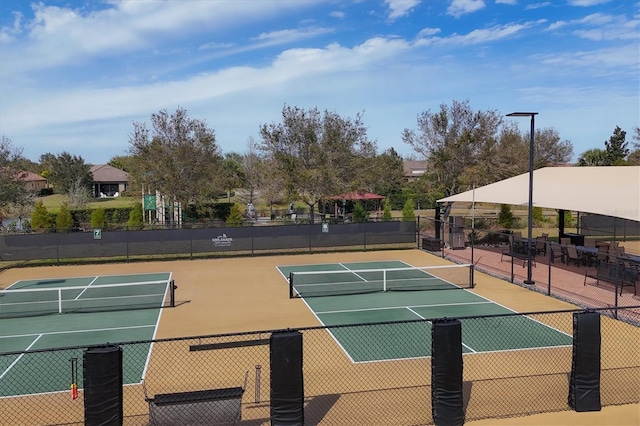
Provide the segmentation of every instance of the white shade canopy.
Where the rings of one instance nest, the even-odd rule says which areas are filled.
[[[640,221],[640,166],[603,166],[601,167],[547,167],[534,171],[533,184],[533,205],[537,207],[575,211]],[[438,202],[478,202],[515,205],[528,205],[529,193],[529,172],[520,175],[438,200]]]

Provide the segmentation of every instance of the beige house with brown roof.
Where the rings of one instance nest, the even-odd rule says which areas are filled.
[[[16,176],[18,180],[24,182],[25,190],[38,192],[43,189],[47,188],[47,180],[43,177],[35,173],[27,171],[21,171]]]
[[[90,170],[93,177],[93,192],[95,197],[116,197],[126,191],[129,178],[129,173],[106,164],[92,166]]]

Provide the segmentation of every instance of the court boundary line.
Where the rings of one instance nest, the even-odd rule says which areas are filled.
[[[83,293],[94,283],[100,278],[100,275],[97,275],[78,295],[74,298],[74,300],[78,300]]]
[[[430,358],[431,356],[387,359],[382,360],[354,361],[351,356],[328,328],[331,327],[326,325],[318,316],[314,310],[309,305],[303,296],[299,297],[324,328],[325,327],[336,343],[342,350],[350,361],[355,364],[359,363],[392,361],[396,360]],[[512,313],[520,314],[519,312],[481,295],[471,291],[475,286],[471,289],[461,287],[446,280],[442,280],[460,290],[462,290],[484,300],[488,303],[498,306]],[[549,346],[541,347],[539,346],[527,348],[515,348],[508,350],[484,351],[478,351],[471,353],[487,353],[511,351],[530,350],[549,348],[563,347],[569,345],[559,345],[555,346]],[[570,334],[544,323],[527,315],[521,315],[525,318],[536,323],[565,336],[572,337]],[[411,269],[416,267],[402,260],[397,260],[357,262],[346,262],[349,263],[368,263],[391,262],[398,262],[406,265]],[[281,266],[284,268],[291,266],[301,267],[314,265],[316,264],[300,264],[296,265],[287,265]],[[346,268],[346,266],[341,262],[337,263],[323,263],[317,265],[328,265],[337,264]],[[278,265],[276,268],[287,282],[288,280]],[[434,266],[450,266],[448,265],[431,265]],[[453,262],[452,265],[458,265]],[[466,264],[472,266],[472,264]]]
[[[24,352],[18,356],[5,370],[1,375],[0,373],[0,379],[4,378],[13,367],[21,360],[24,355]],[[25,350],[26,351],[28,351],[42,336],[42,334],[41,334],[37,336]]]
[[[122,277],[142,275],[163,274],[168,274],[170,278],[173,274],[170,272],[145,272],[141,273],[116,274],[112,275],[85,275],[74,277],[60,277],[42,278],[42,280],[53,279],[59,280],[74,279],[94,278],[99,277]],[[18,283],[22,281],[35,281],[33,280],[18,280],[1,290],[9,290],[13,286]],[[150,281],[162,281],[160,280],[147,280]],[[123,283],[126,284],[134,284],[132,283]]]
[[[141,376],[140,383],[143,383],[146,376],[147,370],[149,366],[152,352],[156,343],[152,342],[149,348],[145,362],[143,368]],[[154,331],[152,336],[152,340],[155,340],[156,338],[160,323],[161,318],[162,316],[163,310],[161,307],[157,318]],[[171,290],[167,287],[172,285],[172,273],[169,273],[168,285],[165,289],[165,295],[163,301],[163,303],[167,296],[167,291]]]
[[[93,332],[112,331],[129,329],[144,328],[154,327],[154,324],[147,325],[141,325],[122,327],[116,327],[93,329],[72,330],[66,331],[56,331],[41,333],[29,333],[13,335],[0,335],[0,339],[7,338],[15,338],[35,336],[40,335],[40,336],[47,335],[68,334]],[[24,352],[28,351],[28,348],[23,351]],[[56,348],[48,348],[51,349],[58,349]],[[91,346],[96,346],[94,345],[88,345]]]
[[[519,351],[526,351],[544,349],[551,349],[573,347],[569,343],[568,345],[546,346],[529,347],[525,348],[504,349],[484,351],[478,351],[471,353],[462,353],[463,357],[468,356],[488,354],[495,353],[512,352]],[[356,364],[362,364],[380,362],[392,362],[396,361],[405,360],[428,359],[433,357],[430,354],[425,356],[415,357],[397,358],[376,360],[358,361],[353,362]],[[430,322],[429,320],[424,322]]]
[[[492,300],[486,297],[471,291],[476,287],[474,282],[474,287],[470,289],[468,288],[464,288],[458,287],[462,290],[475,295],[481,298],[499,306],[513,313],[520,313],[502,304]],[[528,315],[521,315],[530,320],[546,327],[566,336],[573,337],[572,335],[567,333],[552,326],[544,323],[536,319],[532,318]],[[411,265],[401,260],[398,262],[404,263],[409,266]],[[475,265],[471,264],[466,265],[470,265],[475,269]],[[451,283],[449,284],[456,285]]]
[[[136,385],[138,386],[143,382],[150,363],[151,355],[154,348],[154,341],[157,335],[163,310],[161,305],[157,308],[159,312],[154,324],[137,325],[133,326],[75,330],[59,331],[54,331],[43,333],[30,333],[14,335],[0,335],[0,339],[5,338],[18,338],[23,337],[38,336],[11,364],[0,376],[0,380],[22,359],[27,351],[43,336],[79,333],[85,333],[124,330],[130,329],[153,328],[151,340],[145,361],[142,367],[141,377],[135,382],[124,384],[124,386]],[[68,277],[71,278],[94,278],[86,287],[83,292],[92,284],[101,277],[111,277],[134,276],[164,274],[168,275],[166,282],[168,283],[165,289],[163,301],[168,297],[169,287],[173,277],[172,272],[160,272],[156,273],[120,274],[76,277]],[[27,396],[49,394],[54,394],[66,392],[66,390],[12,395],[4,396],[0,396],[0,399]],[[4,290],[11,288],[12,284]],[[122,283],[125,284],[136,284],[134,283]],[[13,284],[23,281],[19,280]],[[165,280],[156,280],[160,282]]]
[[[479,302],[471,302],[453,303],[449,303],[426,305],[415,305],[393,306],[384,307],[376,308],[367,308],[348,310],[344,310],[326,311],[316,312],[320,315],[323,314],[346,313],[353,312],[383,310],[413,308],[424,308],[444,306],[458,306],[465,305],[488,304],[492,303],[485,301]],[[416,313],[419,316],[423,319],[427,319],[425,318]]]

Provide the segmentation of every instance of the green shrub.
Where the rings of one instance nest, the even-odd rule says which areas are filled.
[[[362,204],[363,203],[357,203],[354,205],[353,216],[353,222],[356,223],[362,223],[367,221],[368,217],[368,215],[365,209]]]
[[[142,203],[138,202],[131,209],[129,213],[129,219],[127,223],[128,227],[132,229],[141,229],[143,224],[143,212]]]
[[[503,228],[510,229],[514,227],[515,223],[515,218],[512,211],[510,206],[506,204],[502,204],[500,207],[500,210],[498,218],[498,222],[499,226]]]
[[[70,211],[66,203],[63,203],[60,208],[56,216],[56,226],[57,232],[65,233],[70,231],[73,226],[73,219]]]
[[[242,212],[241,212],[240,208],[237,204],[233,204],[233,206],[231,207],[229,215],[226,220],[226,224],[229,226],[242,226],[243,220]]]
[[[575,219],[574,219],[571,211],[565,210],[564,213],[564,226],[568,228],[572,228],[576,226]]]
[[[382,216],[381,220],[386,222],[388,221],[392,221],[391,207],[391,203],[387,202],[385,202]]]
[[[414,207],[415,204],[413,199],[412,198],[408,198],[405,203],[402,212],[402,221],[405,222],[415,222],[416,218],[415,214]]]
[[[91,216],[91,227],[94,228],[104,228],[106,224],[106,216],[105,209],[103,208],[97,208],[92,211]]]
[[[31,228],[35,230],[49,230],[52,226],[52,218],[50,214],[44,204],[42,199],[35,204],[34,210],[31,216]]]

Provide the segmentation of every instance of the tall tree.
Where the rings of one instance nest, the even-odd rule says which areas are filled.
[[[417,118],[418,131],[405,129],[402,134],[403,141],[411,146],[418,155],[428,160],[430,177],[435,180],[435,184],[447,195],[456,193],[466,185],[459,180],[466,168],[477,163],[478,153],[488,140],[494,139],[502,122],[502,116],[495,110],[481,111],[473,111],[468,101],[459,101],[453,100],[452,105],[440,104],[440,111],[434,112],[428,110],[419,114]]]
[[[247,141],[247,151],[242,158],[242,165],[245,187],[249,192],[249,201],[253,203],[256,196],[256,192],[262,184],[264,173],[264,162],[260,155],[259,146],[257,142],[250,136]]]
[[[573,155],[573,148],[571,143],[567,140],[561,140],[558,131],[552,128],[535,129],[534,140],[534,169],[568,163],[571,159]],[[524,135],[528,147],[530,143],[530,132]]]
[[[360,189],[386,196],[401,193],[404,182],[404,162],[401,156],[396,152],[394,148],[389,148],[380,154],[373,157],[361,157],[359,163],[363,165],[358,168],[359,172]]]
[[[22,154],[22,149],[14,146],[10,138],[4,135],[0,136],[0,219],[9,212],[7,209],[17,208],[31,203],[33,196],[34,195],[25,189],[25,184],[21,179],[25,176],[24,171],[20,166],[23,159]]]
[[[608,160],[606,151],[598,148],[594,148],[586,151],[582,153],[578,159],[577,166],[604,166],[608,165]]]
[[[284,105],[282,113],[282,122],[261,125],[260,130],[262,141],[260,148],[271,161],[281,179],[285,192],[290,200],[300,200],[309,206],[311,222],[313,221],[316,204],[321,200],[351,189],[357,175],[357,158],[375,153],[375,144],[369,140],[360,113],[353,119],[342,117],[335,112],[326,111],[322,113],[316,108],[308,110]]]
[[[83,187],[90,190],[93,184],[93,178],[90,169],[90,165],[86,164],[81,156],[75,156],[65,151],[58,155],[47,153],[40,156],[40,163],[47,172],[47,179],[57,193],[66,194],[76,185]]]
[[[222,164],[221,171],[221,178],[223,186],[227,193],[228,202],[230,201],[231,191],[242,186],[243,186],[245,179],[242,162],[243,160],[241,155],[235,152],[225,153]]]
[[[218,174],[222,158],[213,129],[208,128],[205,121],[190,118],[184,108],[177,108],[175,113],[169,114],[165,109],[151,115],[151,130],[145,123],[133,122],[134,129],[129,139],[130,146],[129,153],[135,157],[136,170],[132,171],[135,179],[151,189],[160,191],[167,199],[185,205],[191,201],[196,201],[220,189]],[[171,221],[175,220],[176,214],[171,214]],[[175,202],[169,203],[174,208]]]
[[[619,165],[624,164],[624,161],[629,153],[626,140],[626,132],[616,125],[612,136],[605,143],[608,165]]]
[[[629,153],[628,160],[631,165],[640,166],[640,126],[636,126],[633,130],[634,131],[633,138],[633,151]]]

